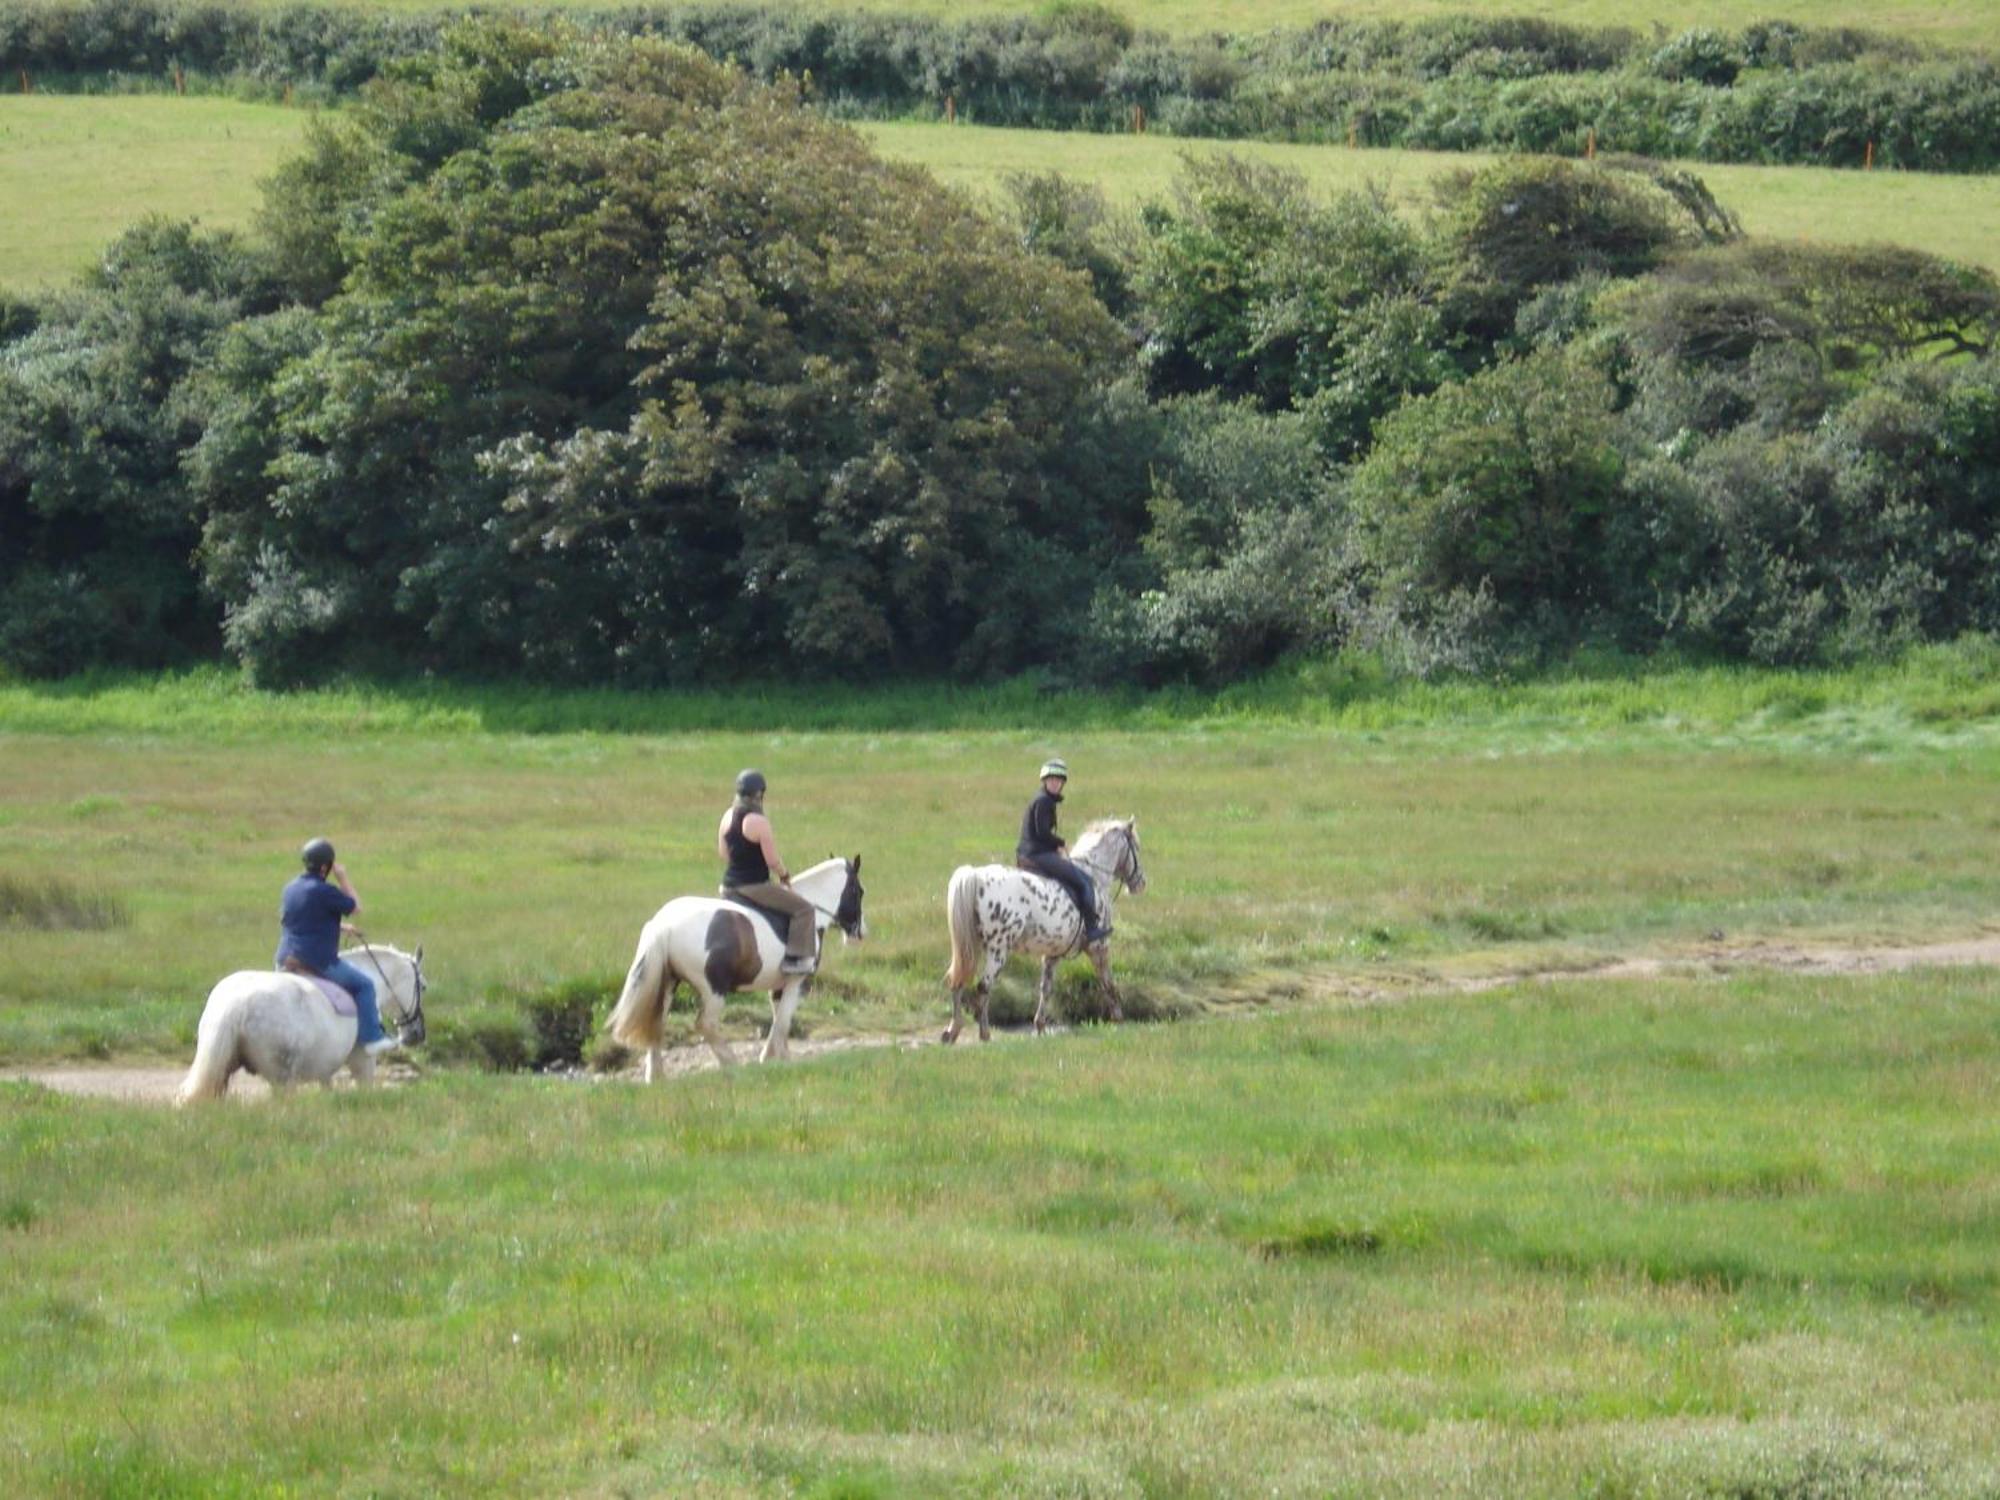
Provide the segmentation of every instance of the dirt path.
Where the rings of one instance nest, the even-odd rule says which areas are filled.
[[[1355,1001],[1378,1003],[1428,994],[1476,993],[1518,983],[1576,978],[1640,979],[1703,974],[1721,975],[1746,969],[1772,969],[1804,974],[1855,975],[1955,966],[2000,966],[2000,934],[1931,944],[1858,946],[1771,942],[1730,945],[1718,943],[1685,953],[1617,959],[1602,964],[1539,968],[1473,977],[1414,975],[1390,984],[1350,974],[1322,975],[1321,992]],[[70,1095],[159,1104],[171,1103],[185,1071],[180,1068],[109,1066],[20,1069],[0,1072],[0,1080],[33,1083]],[[815,1041],[794,1038],[791,1050],[796,1061],[859,1049],[894,1047],[907,1049],[937,1044],[935,1029],[916,1034],[868,1034]],[[667,1076],[680,1077],[716,1069],[719,1065],[705,1044],[672,1048],[665,1055]],[[272,1091],[261,1079],[238,1073],[228,1096],[238,1102],[267,1098]],[[392,1065],[383,1074],[390,1087],[421,1077],[418,1068]],[[737,1055],[747,1063],[755,1060],[756,1044],[738,1042]],[[637,1079],[637,1067],[621,1075],[583,1075],[603,1081],[613,1076]]]

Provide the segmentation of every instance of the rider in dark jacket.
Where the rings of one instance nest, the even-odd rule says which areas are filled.
[[[380,1020],[376,987],[368,975],[338,955],[338,939],[346,917],[360,913],[359,899],[330,841],[315,837],[300,851],[305,872],[290,882],[281,893],[281,937],[274,961],[277,967],[318,975],[339,985],[354,995],[357,1015],[357,1043],[373,1057],[400,1046],[399,1040],[386,1034]]]
[[[1041,791],[1024,814],[1016,861],[1021,868],[1047,876],[1063,885],[1076,901],[1085,923],[1084,941],[1088,946],[1109,938],[1113,929],[1101,921],[1092,876],[1065,856],[1066,843],[1057,832],[1057,817],[1068,775],[1066,763],[1053,758],[1041,767]]]

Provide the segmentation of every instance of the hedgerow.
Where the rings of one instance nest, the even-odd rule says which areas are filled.
[[[773,6],[641,6],[520,15],[536,25],[571,24],[604,35],[681,40],[766,80],[793,74],[820,107],[847,117],[951,116],[996,125],[1095,130],[1158,129],[1184,135],[1471,150],[1585,153],[1589,148],[1710,161],[1876,165],[1977,172],[2000,164],[2000,66],[1986,56],[1929,54],[1898,38],[1765,21],[1733,33],[1700,29],[1661,41],[1621,28],[1588,29],[1525,18],[1452,17],[1410,22],[1328,21],[1306,29],[1236,37],[1171,38],[1137,30],[1111,8],[1076,2],[1021,16],[948,19],[875,13],[827,14]],[[308,4],[266,9],[200,0],[5,0],[0,5],[0,77],[46,88],[218,85],[267,92],[351,93],[398,61],[431,53],[451,20],[447,12],[400,14]]]

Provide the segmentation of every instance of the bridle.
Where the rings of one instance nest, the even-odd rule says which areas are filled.
[[[426,984],[422,973],[420,956],[411,956],[413,978],[413,1006],[399,1021],[399,1031],[415,1027],[420,1038],[425,1034],[426,1028],[422,1005]],[[394,994],[394,987],[382,967],[369,941],[357,930],[355,934],[363,951],[381,982],[385,993]]]
[[[853,937],[855,928],[842,920],[839,915],[838,901],[832,910],[824,907],[810,897],[804,895],[795,891],[817,914],[828,919],[829,925],[838,926],[847,937]],[[853,867],[849,864],[845,870],[846,878],[851,881],[854,877]],[[845,883],[841,891],[844,897],[846,889]]]

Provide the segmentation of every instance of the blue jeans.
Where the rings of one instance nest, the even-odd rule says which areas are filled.
[[[386,1035],[380,1018],[375,983],[364,971],[343,959],[337,959],[323,970],[324,977],[346,989],[355,997],[358,1023],[357,1046],[381,1039]]]

